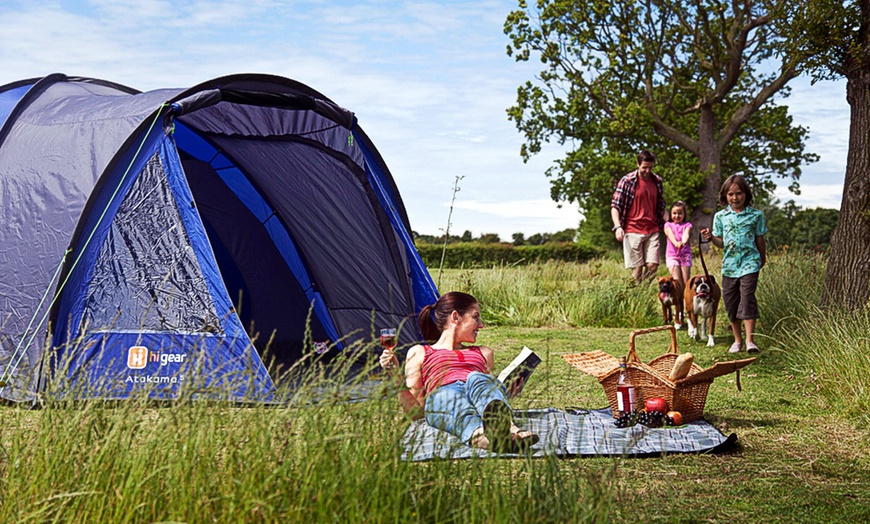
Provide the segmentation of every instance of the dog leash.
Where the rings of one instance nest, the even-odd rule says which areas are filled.
[[[703,236],[700,234],[698,235],[699,241],[698,247],[699,251],[699,256],[704,272],[705,277],[709,279],[709,274],[703,255],[702,243],[710,243],[710,241],[704,241]]]

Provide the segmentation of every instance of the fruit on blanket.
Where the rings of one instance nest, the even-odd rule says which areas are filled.
[[[641,412],[635,411],[622,413],[615,420],[615,426],[618,428],[623,428],[633,426],[637,424],[638,418]]]
[[[683,424],[683,417],[681,413],[677,411],[670,411],[665,415],[672,422],[668,425],[679,426]]]
[[[667,402],[664,398],[658,397],[653,397],[645,401],[645,408],[647,412],[658,412],[663,415],[668,412],[668,406]]]
[[[641,412],[638,418],[638,423],[646,426],[652,428],[658,428],[662,427],[665,423],[665,416],[663,413],[656,411],[648,411],[644,412]]]

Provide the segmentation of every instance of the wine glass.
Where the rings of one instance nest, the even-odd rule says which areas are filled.
[[[380,338],[379,340],[381,345],[390,356],[390,362],[385,367],[385,369],[390,369],[398,363],[395,356],[392,352],[394,347],[397,345],[397,336],[395,328],[385,328],[380,330]]]
[[[380,330],[380,343],[383,348],[388,351],[392,352],[393,348],[397,345],[397,337],[395,328],[385,328]]]

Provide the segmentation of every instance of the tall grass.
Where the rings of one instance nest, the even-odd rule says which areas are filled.
[[[556,326],[560,327],[645,326],[654,325],[660,314],[654,286],[648,283],[636,285],[622,263],[614,260],[602,259],[586,263],[549,262],[537,265],[520,267],[502,266],[489,269],[468,269],[447,271],[443,278],[442,290],[458,289],[473,294],[481,302],[485,322],[495,325],[507,325],[525,327]]]
[[[475,459],[418,463],[403,461],[401,439],[410,422],[397,412],[395,396],[387,381],[372,381],[373,363],[359,370],[359,363],[350,358],[327,374],[322,366],[312,366],[294,378],[285,404],[237,406],[227,402],[181,400],[160,405],[141,397],[122,402],[48,400],[40,411],[11,405],[0,408],[0,522],[443,522],[610,521],[624,516],[620,505],[626,501],[613,460],[581,468],[553,458],[504,460]],[[849,315],[817,308],[825,259],[818,255],[785,252],[773,254],[760,279],[758,295],[762,315],[761,332],[766,339],[758,366],[768,361],[810,377],[831,403],[867,424],[870,411],[870,311]],[[482,301],[487,322],[511,326],[604,326],[637,328],[661,322],[653,285],[635,285],[619,261],[602,260],[584,264],[549,263],[529,267],[447,271],[442,288],[472,292]],[[719,260],[708,256],[708,268],[718,276]],[[359,401],[361,391],[370,394],[367,401]]]
[[[818,306],[824,280],[826,256],[818,253],[786,250],[776,253],[760,276],[757,296],[762,314],[761,335],[767,342],[772,355],[783,362],[794,372],[813,382],[829,404],[838,407],[843,414],[853,418],[864,426],[870,423],[870,309],[849,313],[835,309],[823,309]]]
[[[795,323],[793,331],[781,333],[778,346],[787,362],[798,373],[815,381],[819,390],[829,403],[840,408],[843,413],[854,418],[865,427],[870,421],[870,308],[856,313],[849,313],[833,310],[824,310],[815,306],[807,306],[807,316],[800,322]]]
[[[444,277],[443,290],[458,289],[475,295],[481,301],[485,321],[495,325],[526,327],[621,327],[640,328],[660,324],[661,312],[654,283],[650,281],[636,285],[620,259],[608,258],[584,263],[549,262],[525,267],[502,266],[485,269],[448,270]],[[810,314],[821,293],[826,258],[823,254],[793,250],[784,250],[769,254],[769,262],[761,272],[757,294],[761,313],[760,326],[762,332],[772,336],[781,331],[791,331]],[[721,250],[715,250],[704,256],[708,271],[718,279],[721,275]],[[726,331],[728,325],[726,313],[721,309],[718,324]],[[694,275],[703,271],[696,255]],[[668,275],[665,267],[659,267],[658,276]]]
[[[811,380],[829,404],[838,407],[841,412],[863,425],[870,423],[870,308],[855,312],[845,312],[834,308],[822,309],[818,305],[824,279],[825,257],[818,254],[797,252],[779,256],[766,270],[765,279],[759,280],[759,304],[769,321],[763,328],[764,335],[771,343],[771,347],[792,371]]]
[[[814,316],[815,307],[821,295],[826,259],[822,254],[797,250],[779,251],[770,257],[770,262],[760,273],[757,295],[761,317],[761,331],[769,337],[775,338],[783,334],[788,334]]]
[[[185,400],[157,405],[141,397],[120,403],[49,401],[39,411],[5,407],[0,429],[0,522],[441,522],[602,521],[613,511],[612,471],[606,468],[586,479],[571,479],[555,459],[503,461],[479,459],[414,463],[402,461],[401,437],[410,422],[397,413],[395,397],[382,382],[378,387],[349,367],[328,376],[314,372],[298,383],[287,404],[240,407],[228,403]],[[368,401],[355,401],[353,393],[363,387],[376,387]]]

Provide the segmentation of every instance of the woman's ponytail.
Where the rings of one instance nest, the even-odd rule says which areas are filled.
[[[423,340],[427,342],[433,342],[439,339],[441,332],[440,327],[436,325],[433,316],[433,310],[435,305],[431,304],[423,307],[420,312],[418,318],[421,333],[423,336]]]
[[[477,299],[471,295],[466,293],[451,291],[441,296],[436,303],[424,306],[421,310],[418,319],[421,333],[425,342],[434,342],[438,340],[452,312],[455,311],[463,316],[474,306],[478,304]]]

